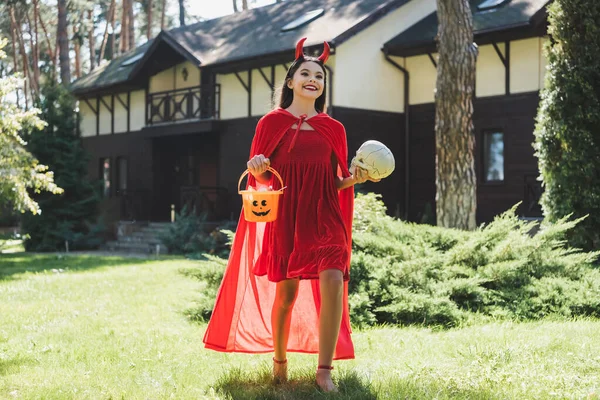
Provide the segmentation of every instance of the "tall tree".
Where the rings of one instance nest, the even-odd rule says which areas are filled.
[[[80,78],[82,76],[81,63],[81,44],[80,25],[78,22],[73,24],[73,40],[75,56],[75,74],[76,78]]]
[[[179,18],[180,26],[185,26],[185,0],[178,0],[179,4]]]
[[[95,34],[95,24],[93,10],[93,4],[90,9],[88,9],[89,30],[88,33],[88,42],[90,54],[90,71],[94,70],[96,66],[96,57]]]
[[[128,50],[135,49],[136,45],[135,34],[135,20],[133,8],[134,8],[134,0],[129,0],[128,3],[128,11],[127,9],[128,15]]]
[[[129,49],[129,40],[128,42],[129,34],[129,14],[128,10],[129,4],[131,0],[123,0],[122,3],[121,27],[120,36],[120,54],[127,52]]]
[[[469,0],[437,0],[439,60],[437,66],[437,78],[435,99],[436,111],[435,129],[436,133],[436,201],[437,222],[439,226],[473,230],[476,226],[476,178],[474,164],[474,141],[472,115],[473,111],[472,99],[475,85],[475,70],[478,51],[473,41],[473,26]]]
[[[596,0],[557,0],[548,8],[549,22],[548,32],[551,39],[544,50],[548,60],[548,68],[537,117],[535,136],[535,148],[544,189],[541,202],[545,218],[552,222],[572,214],[573,219],[589,215],[575,227],[569,240],[572,245],[586,249],[600,249],[600,159],[599,155],[600,141],[598,130],[600,126],[600,25],[600,3]]]
[[[246,0],[242,0],[242,10],[244,11],[248,10],[248,1]]]
[[[33,196],[44,212],[38,216],[24,216],[22,220],[22,228],[29,236],[24,245],[28,251],[53,251],[64,249],[65,241],[69,242],[69,249],[78,249],[94,247],[99,243],[96,222],[100,190],[99,182],[91,182],[87,175],[88,160],[76,130],[75,101],[67,89],[50,80],[47,85],[43,86],[40,105],[42,116],[47,125],[42,131],[34,130],[27,137],[28,143],[27,148],[42,162],[50,166],[54,172],[56,181],[64,190],[63,196],[53,196],[46,194],[40,194]]]
[[[162,0],[161,15],[161,30],[164,30],[165,28],[165,17],[167,4],[167,0]]]
[[[106,15],[106,24],[100,48],[100,52],[98,61],[98,65],[104,58],[106,48],[108,40],[108,36],[109,26],[112,26],[113,36],[114,38],[114,24],[115,14],[116,2],[115,0],[111,0],[110,6]]]
[[[13,10],[11,6],[9,11],[10,15],[10,24],[11,38],[13,66],[13,74],[17,74],[19,70],[18,65],[18,60],[17,47],[16,43],[17,41],[16,36],[17,38],[16,28],[14,20]],[[18,89],[14,91],[16,96],[16,102],[18,107],[20,107],[20,102],[19,93]]]
[[[26,143],[20,132],[25,129],[40,129],[44,128],[44,123],[38,116],[39,110],[33,109],[22,111],[8,99],[17,89],[19,83],[17,78],[13,76],[7,77],[0,76],[0,135],[0,184],[0,206],[9,206],[23,212],[28,211],[39,215],[40,209],[36,201],[32,199],[28,190],[33,190],[37,192],[46,191],[56,194],[62,193],[62,189],[54,183],[53,174],[45,165],[41,165],[38,161],[25,147]],[[7,43],[5,39],[0,38],[0,60],[4,59],[6,55],[3,50]]]
[[[152,27],[153,7],[153,1],[151,0],[147,0],[147,38],[149,41],[152,37]]]
[[[237,0],[233,0],[233,9],[235,13],[239,12],[239,10],[237,4]]]
[[[67,29],[67,0],[57,0],[58,6],[58,18],[57,33],[59,53],[59,59],[61,78],[62,84],[66,86],[70,84],[71,80],[70,60],[69,53],[69,43]]]

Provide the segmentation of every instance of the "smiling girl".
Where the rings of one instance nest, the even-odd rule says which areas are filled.
[[[304,37],[296,46],[296,58],[287,71],[278,107],[263,117],[258,123],[247,165],[250,174],[248,186],[272,186],[275,191],[281,186],[266,169],[270,166],[278,171],[287,187],[280,199],[278,218],[274,222],[262,223],[246,222],[241,216],[227,267],[204,339],[206,347],[219,351],[256,353],[273,351],[273,374],[276,382],[285,382],[287,378],[287,352],[318,353],[317,384],[324,391],[337,391],[331,377],[332,359],[354,359],[347,298],[350,260],[354,185],[367,181],[367,172],[359,168],[352,175],[348,169],[346,135],[343,125],[324,113],[327,75],[324,65],[329,55],[328,43],[319,58],[305,56],[303,52]]]

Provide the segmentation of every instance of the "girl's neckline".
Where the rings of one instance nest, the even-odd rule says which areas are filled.
[[[300,117],[293,114],[286,109],[279,107],[278,109],[283,111],[292,116],[295,118],[299,119]],[[305,119],[304,120],[305,122],[308,121],[314,117],[319,116],[317,115],[323,114],[320,112],[312,116]]]

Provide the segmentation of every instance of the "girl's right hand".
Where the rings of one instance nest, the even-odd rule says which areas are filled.
[[[255,178],[261,175],[268,170],[267,169],[270,165],[270,160],[262,154],[255,156],[247,162],[247,167],[250,172]]]

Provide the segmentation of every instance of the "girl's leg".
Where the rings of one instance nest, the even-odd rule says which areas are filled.
[[[273,369],[274,377],[276,382],[282,382],[287,380],[287,344],[289,336],[291,317],[293,306],[297,297],[299,283],[299,279],[288,279],[277,283],[275,300],[274,300],[271,319],[274,347],[274,364]]]
[[[341,271],[334,269],[329,269],[321,272],[319,276],[321,299],[321,305],[319,321],[319,350],[318,365],[330,367],[332,363],[334,353],[338,338],[342,318],[343,300],[343,275]],[[331,379],[331,373],[330,369],[318,369],[316,377],[317,383],[325,392],[338,391]]]

